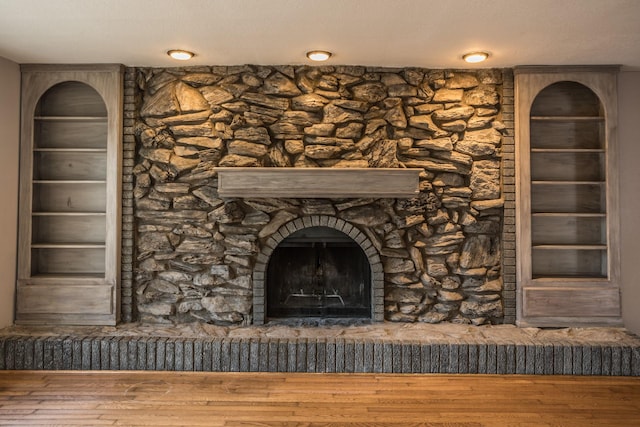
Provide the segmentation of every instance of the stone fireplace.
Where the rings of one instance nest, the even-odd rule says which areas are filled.
[[[130,297],[124,291],[123,302],[131,304],[130,316],[148,322],[183,323],[197,321],[219,324],[260,324],[280,317],[328,317],[412,322],[503,323],[505,305],[502,237],[505,201],[502,178],[502,140],[508,129],[502,122],[502,70],[469,71],[348,67],[239,66],[174,69],[136,69],[131,82],[130,131],[135,143],[132,169],[132,287]],[[221,192],[218,168],[252,168],[395,169],[414,168],[420,170],[415,195],[381,196],[366,186],[352,195],[270,196],[248,187],[241,197]]]

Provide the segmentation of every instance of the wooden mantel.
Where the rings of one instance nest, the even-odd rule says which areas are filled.
[[[218,192],[221,197],[246,197],[259,198],[263,197],[298,198],[362,198],[366,197],[385,198],[406,198],[415,197],[419,192],[419,174],[424,170],[417,168],[329,168],[245,167],[220,167],[215,169],[218,174]]]

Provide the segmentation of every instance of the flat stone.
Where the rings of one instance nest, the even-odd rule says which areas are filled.
[[[321,111],[325,105],[329,103],[329,100],[326,98],[317,94],[306,94],[295,97],[291,101],[293,110],[316,111]]]
[[[263,84],[262,89],[265,94],[272,94],[286,96],[296,96],[301,95],[302,92],[300,90],[292,80],[280,73],[274,73],[266,79]]]
[[[362,114],[358,112],[342,108],[333,104],[327,104],[323,109],[324,116],[323,121],[326,123],[346,123],[352,121],[362,121],[363,119]]]
[[[255,167],[260,166],[260,162],[256,158],[252,157],[245,156],[233,154],[230,154],[223,157],[220,162],[218,166],[225,167]]]
[[[433,98],[433,102],[440,103],[453,103],[461,101],[464,93],[464,89],[449,89],[441,88],[443,89],[438,89],[435,93]]]
[[[208,86],[200,89],[204,97],[210,105],[220,105],[230,101],[234,99],[234,95],[220,87],[214,86]]]
[[[498,93],[492,88],[477,88],[470,90],[465,93],[463,102],[469,105],[474,106],[492,106],[496,105],[500,102],[500,98]]]
[[[454,121],[461,120],[465,120],[472,116],[475,111],[473,107],[467,106],[463,106],[461,107],[457,107],[435,111],[432,115],[433,119],[437,121],[444,122]]]
[[[228,150],[231,155],[249,156],[250,157],[260,158],[266,155],[268,150],[267,146],[260,144],[239,140],[234,140],[228,144]]]
[[[465,139],[461,140],[456,143],[455,150],[461,153],[469,155],[475,158],[477,158],[491,155],[495,153],[496,149],[495,145],[491,144],[477,142]]]
[[[497,199],[501,196],[500,183],[500,164],[498,160],[481,160],[474,162],[471,173],[470,183],[469,187],[473,190],[472,198],[475,200],[480,200]]]
[[[374,226],[381,225],[389,221],[389,217],[387,213],[380,209],[372,205],[367,205],[365,206],[355,207],[345,210],[340,213],[340,217],[345,220],[353,223],[368,226]]]
[[[268,132],[265,127],[249,127],[239,129],[234,132],[234,136],[236,139],[248,141],[262,144],[267,145],[271,145],[271,140]]]
[[[384,84],[380,83],[365,83],[352,87],[353,98],[357,100],[361,100],[370,103],[375,103],[381,101],[387,97],[387,89]]]

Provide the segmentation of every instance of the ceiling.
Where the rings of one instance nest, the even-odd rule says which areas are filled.
[[[249,64],[307,64],[305,52],[312,49],[330,50],[335,54],[327,63],[392,67],[415,66],[430,68],[471,68],[460,59],[464,52],[483,49],[492,55],[481,67],[511,67],[516,65],[619,64],[630,70],[640,70],[640,0],[243,0],[0,0],[0,56],[18,63],[120,63],[130,66],[226,65]],[[171,60],[165,52],[172,48],[192,49],[198,55],[187,63]]]

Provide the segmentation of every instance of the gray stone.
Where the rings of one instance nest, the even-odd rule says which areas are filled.
[[[147,286],[147,292],[150,290],[154,290],[162,293],[177,294],[180,292],[179,287],[167,280],[156,279],[149,282]],[[171,272],[164,272],[165,274]]]
[[[426,260],[427,261],[426,266],[426,272],[431,276],[437,278],[441,278],[448,275],[449,273],[447,266],[443,259],[438,257],[427,257]]]
[[[393,287],[387,292],[385,296],[385,300],[390,301],[401,303],[420,304],[424,296],[424,292],[420,290],[407,288]]]
[[[357,100],[360,100],[371,103],[375,103],[381,101],[387,97],[387,91],[385,85],[380,83],[362,83],[364,84],[357,85],[352,88],[353,98]]]
[[[306,157],[313,159],[329,159],[334,158],[339,155],[342,151],[341,147],[326,145],[306,145],[304,152]]]
[[[223,142],[220,138],[198,137],[187,137],[185,138],[180,138],[175,141],[179,144],[183,144],[185,146],[193,146],[213,149],[220,150],[223,148]]]
[[[219,87],[212,86],[214,87],[208,86],[210,87],[204,87],[200,89],[204,97],[210,105],[220,105],[230,101],[234,99],[234,96],[229,92]]]
[[[472,199],[477,200],[498,199],[500,196],[500,165],[498,160],[481,160],[475,162],[472,168],[470,180],[470,187],[473,192]]]
[[[493,106],[498,104],[500,100],[498,93],[492,88],[486,87],[479,87],[474,89],[473,89],[466,92],[463,99],[464,103],[468,104],[472,106]]]
[[[471,141],[466,139],[457,142],[455,148],[458,152],[469,155],[475,158],[477,158],[491,155],[495,153],[496,149],[493,144],[489,144]]]
[[[432,132],[437,132],[441,131],[439,127],[435,125],[433,121],[429,115],[414,115],[409,118],[409,125],[413,127],[426,130]]]
[[[288,153],[293,155],[300,154],[304,152],[304,144],[302,140],[286,140],[285,143],[285,149]]]
[[[245,215],[239,204],[235,201],[231,201],[215,209],[208,214],[208,219],[211,221],[216,221],[222,224],[228,224],[237,223],[241,222]]]
[[[225,280],[226,280],[230,279],[231,275],[231,271],[229,266],[227,265],[222,264],[220,265],[212,265],[209,270],[212,275],[217,276]]]
[[[216,188],[209,186],[203,186],[191,192],[192,194],[207,203],[213,208],[217,208],[225,202],[218,197],[218,193]]]
[[[286,96],[296,96],[301,95],[302,92],[300,90],[292,80],[280,73],[274,73],[265,80],[262,88],[265,94],[272,94]]]
[[[326,98],[317,94],[310,93],[298,96],[292,99],[292,107],[294,110],[315,111],[321,111],[325,105],[329,103],[329,100]]]
[[[140,148],[139,153],[140,156],[153,162],[165,163],[169,163],[169,161],[172,155],[172,150],[166,149]]]
[[[454,121],[461,120],[465,120],[472,116],[475,111],[473,107],[467,106],[460,107],[456,107],[448,109],[440,110],[435,111],[432,115],[433,119],[437,121],[444,122]]]
[[[255,167],[260,166],[259,160],[253,157],[244,156],[240,155],[230,154],[223,157],[220,162],[219,166],[224,167]]]
[[[167,84],[150,97],[145,100],[140,111],[141,117],[164,117],[206,110],[210,107],[200,92],[196,89],[182,82],[176,82]]]
[[[258,144],[246,141],[238,140],[234,140],[228,144],[228,150],[231,155],[249,156],[250,157],[260,158],[266,155],[268,150],[266,146],[262,144]]]
[[[415,271],[415,267],[412,261],[407,259],[397,258],[387,258],[383,261],[384,267],[384,271],[389,274],[396,273],[409,273]]]
[[[467,238],[463,246],[460,257],[460,267],[467,269],[482,267],[487,267],[493,265],[496,256],[493,253],[493,243],[491,237],[484,235],[472,235]]]
[[[433,98],[433,102],[448,103],[453,103],[462,101],[462,98],[464,93],[464,89],[446,89],[438,89],[435,93]]]
[[[141,304],[138,305],[138,310],[139,312],[158,316],[168,316],[173,314],[175,309],[174,305],[170,303],[156,302],[151,302],[153,303]]]
[[[368,104],[365,102],[353,100],[343,99],[337,99],[333,101],[332,100],[332,104],[346,109],[353,110],[363,113],[367,112],[368,108]]]
[[[248,128],[243,128],[239,129],[234,132],[234,136],[236,139],[248,141],[262,144],[267,145],[271,145],[271,140],[268,132],[266,128],[262,127],[252,127]]]
[[[381,225],[385,223],[390,219],[388,214],[382,210],[377,208],[373,205],[365,205],[367,206],[355,207],[345,210],[340,213],[341,218],[352,223],[371,227]]]
[[[463,120],[454,120],[456,121],[447,122],[440,124],[440,127],[444,130],[451,132],[461,132],[465,130],[467,126],[466,122]]]
[[[327,104],[323,109],[324,117],[323,121],[326,123],[332,123],[336,124],[341,123],[346,123],[352,121],[362,121],[363,118],[361,113],[354,111],[342,108],[333,104]]]
[[[362,131],[365,126],[361,123],[353,122],[341,127],[336,130],[336,138],[356,139],[362,137]]]
[[[278,211],[272,218],[270,222],[262,228],[258,234],[259,237],[262,238],[269,236],[278,230],[281,226],[297,217],[296,215],[287,211]]]
[[[503,307],[501,301],[495,301],[487,303],[482,303],[477,301],[467,300],[462,302],[460,308],[460,312],[465,315],[472,317],[493,317],[495,318],[503,316]]]
[[[330,136],[334,134],[335,128],[335,124],[329,123],[321,123],[319,124],[315,124],[304,128],[304,132],[306,135],[317,136]]]
[[[473,88],[479,85],[478,78],[474,74],[468,73],[460,73],[456,72],[451,78],[447,79],[445,87],[448,89],[468,89]]]
[[[201,303],[204,309],[213,314],[217,314],[231,312],[248,313],[251,308],[251,302],[248,298],[244,297],[223,296],[217,295],[219,296],[207,297],[202,298]]]
[[[142,252],[153,251],[162,252],[169,251],[173,249],[171,244],[166,234],[164,233],[155,233],[152,232],[148,233],[141,233],[138,239],[137,243],[138,247]]]
[[[453,150],[453,144],[451,138],[447,137],[431,139],[422,139],[414,142],[414,146],[420,148],[431,150],[442,151],[449,151]]]
[[[245,92],[239,98],[251,104],[253,104],[279,111],[285,111],[289,106],[289,100],[285,98],[274,97],[262,94],[249,92]]]

